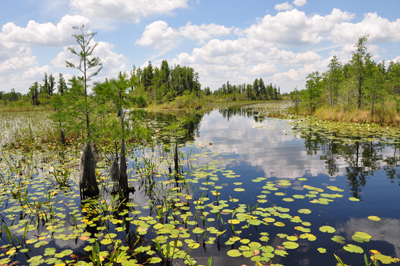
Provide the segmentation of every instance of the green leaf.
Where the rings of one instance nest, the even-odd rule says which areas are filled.
[[[298,212],[304,214],[310,214],[311,212],[311,210],[307,209],[299,209]]]
[[[290,241],[286,241],[281,244],[287,249],[295,249],[299,247],[299,244],[295,242]]]
[[[345,250],[352,253],[360,253],[360,254],[364,252],[364,250],[360,247],[355,245],[349,244],[343,247],[344,249]]]
[[[231,249],[233,250],[229,250],[227,253],[228,256],[233,257],[238,257],[242,255],[242,254],[239,250],[235,249]]]
[[[332,237],[331,240],[340,244],[344,244],[345,242],[345,238],[341,236],[336,235]]]
[[[364,232],[361,232],[357,231],[352,237],[353,240],[359,243],[369,242],[372,237],[368,234]]]
[[[349,200],[352,201],[361,201],[359,199],[354,197],[350,197]]]
[[[326,249],[321,247],[320,246],[317,250],[321,253],[326,253]]]
[[[368,219],[374,221],[379,221],[382,219],[380,217],[376,216],[368,216]]]
[[[336,232],[336,229],[330,226],[322,226],[318,229],[322,232],[328,233],[332,233]]]

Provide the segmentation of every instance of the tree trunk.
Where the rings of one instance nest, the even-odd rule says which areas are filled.
[[[374,93],[372,102],[371,115],[371,119],[373,117],[374,111],[375,96],[375,93]]]
[[[362,84],[361,80],[359,80],[358,93],[358,108],[361,108],[361,104],[362,88]]]
[[[96,163],[95,158],[90,142],[89,142],[84,145],[83,152],[80,159],[79,174],[79,182],[81,197],[91,197],[99,195],[99,189],[97,183],[95,171]]]
[[[177,175],[179,171],[179,166],[178,151],[178,144],[177,141],[175,147],[174,162],[176,173]]]
[[[119,186],[122,191],[126,193],[129,190],[127,178],[127,166],[125,153],[125,149],[124,130],[124,112],[122,108],[120,110],[121,123],[122,133],[123,134],[121,142],[121,146],[120,165],[120,173]]]
[[[110,167],[110,173],[111,179],[113,183],[113,192],[115,192],[119,191],[119,184],[120,174],[119,170],[118,161],[117,159],[114,159]]]

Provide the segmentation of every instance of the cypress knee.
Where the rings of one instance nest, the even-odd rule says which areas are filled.
[[[91,197],[99,195],[99,190],[96,178],[95,170],[96,164],[95,157],[90,143],[89,142],[84,145],[83,152],[80,159],[79,174],[79,182],[81,197],[87,197],[85,196]]]

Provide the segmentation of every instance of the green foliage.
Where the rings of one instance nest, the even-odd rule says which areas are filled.
[[[295,95],[299,95],[303,101],[301,105],[291,112],[312,113],[318,108],[328,108],[336,108],[343,112],[348,112],[358,110],[370,110],[370,115],[382,122],[389,120],[384,114],[388,113],[389,103],[395,103],[396,112],[400,112],[400,70],[400,62],[391,62],[386,70],[384,61],[378,63],[372,60],[371,56],[367,50],[366,44],[368,39],[368,34],[359,38],[352,53],[352,58],[345,64],[341,63],[337,57],[333,56],[328,66],[328,71],[321,74],[314,72],[307,76],[306,89],[299,92],[295,91],[291,92],[291,98],[294,99]]]

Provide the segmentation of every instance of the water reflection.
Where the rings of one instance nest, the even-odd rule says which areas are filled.
[[[296,178],[305,175],[315,176],[321,174],[330,175],[333,179],[337,176],[347,176],[352,195],[357,198],[361,198],[362,189],[366,184],[369,176],[373,176],[375,171],[382,169],[386,171],[386,176],[392,180],[398,180],[400,185],[399,161],[398,144],[385,141],[365,141],[359,137],[349,137],[350,141],[345,142],[336,140],[339,138],[334,134],[326,134],[329,132],[314,131],[312,126],[299,125],[291,121],[264,118],[260,117],[250,109],[235,108],[222,110],[208,114],[203,121],[198,141],[210,141],[214,145],[209,149],[222,153],[228,153],[236,155],[237,164],[248,164],[255,167],[264,172],[265,177]],[[227,166],[232,162],[226,161]]]

